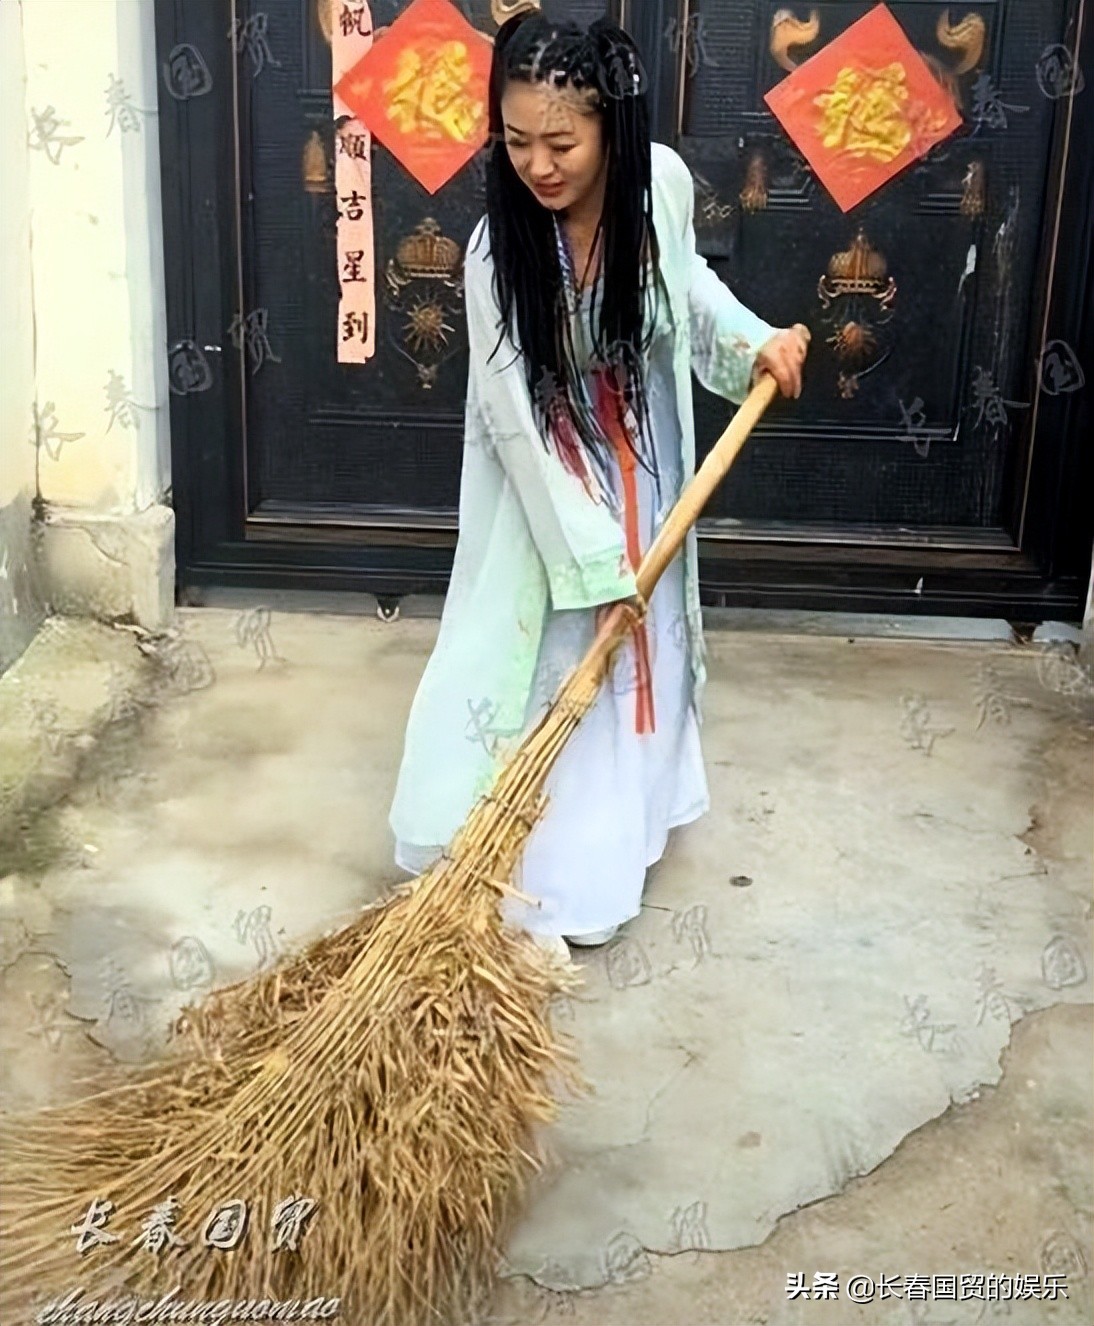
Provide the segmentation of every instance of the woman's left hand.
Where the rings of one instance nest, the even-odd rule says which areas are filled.
[[[767,371],[774,377],[783,396],[789,398],[800,397],[802,384],[802,371],[807,350],[805,342],[793,327],[780,331],[761,347],[755,358],[754,379],[762,371]]]

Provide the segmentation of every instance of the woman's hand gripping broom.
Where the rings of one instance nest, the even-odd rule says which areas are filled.
[[[417,881],[275,968],[209,995],[179,1018],[174,1057],[134,1074],[117,1073],[90,1096],[27,1116],[6,1116],[0,1123],[4,1183],[0,1191],[0,1320],[30,1322],[41,1306],[84,1286],[74,1310],[121,1289],[152,1300],[175,1288],[170,1304],[266,1305],[292,1303],[314,1315],[337,1296],[343,1320],[386,1326],[467,1323],[490,1294],[509,1213],[541,1159],[538,1125],[555,1117],[558,1089],[583,1085],[572,1048],[552,1027],[551,1001],[580,982],[575,969],[503,923],[500,906],[527,838],[545,808],[544,785],[554,761],[589,707],[634,613],[622,604],[608,614],[590,649],[436,864]],[[752,391],[669,517],[638,571],[639,593],[646,599],[777,389],[767,376]],[[84,1258],[75,1251],[80,1228],[94,1245]]]
[[[596,667],[602,659],[606,670],[611,656],[636,620],[640,618],[657,582],[682,546],[687,534],[724,478],[756,424],[778,393],[776,380],[765,372],[759,379],[681,496],[643,558],[636,574],[638,611],[628,599],[604,609],[596,640],[579,668]],[[798,324],[793,328],[807,348],[811,333],[804,325]]]

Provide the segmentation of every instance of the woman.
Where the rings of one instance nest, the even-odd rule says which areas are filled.
[[[793,331],[777,331],[741,306],[695,251],[692,179],[676,153],[650,142],[644,76],[635,46],[617,26],[603,19],[586,31],[535,14],[510,20],[496,37],[491,83],[487,214],[471,238],[465,268],[470,357],[458,544],[437,642],[413,703],[391,818],[398,865],[416,875],[436,859],[527,731],[540,719],[565,674],[583,657],[608,606],[636,596],[635,568],[694,469],[691,372],[716,393],[740,402],[759,369],[771,371],[786,397],[799,394],[805,346]],[[604,943],[639,910],[646,870],[664,851],[669,829],[702,816],[710,805],[698,734],[705,665],[698,591],[696,534],[693,529],[615,659],[610,679],[548,778],[549,809],[528,839],[516,883],[538,906],[507,900],[506,914],[548,945]]]

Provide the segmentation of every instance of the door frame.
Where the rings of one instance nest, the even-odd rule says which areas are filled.
[[[320,510],[289,505],[248,520],[244,344],[233,345],[230,328],[244,297],[242,189],[238,108],[239,67],[220,7],[155,0],[160,141],[169,362],[191,366],[196,347],[209,370],[172,375],[171,421],[172,502],[176,516],[176,590],[180,601],[199,601],[202,587],[215,585],[365,591],[386,599],[446,591],[457,534],[456,513]],[[1094,465],[1088,440],[1094,433],[1090,383],[1084,390],[1050,396],[1036,382],[1015,455],[1019,480],[1003,528],[973,531],[963,528],[737,523],[699,522],[701,599],[709,606],[1003,617],[1012,621],[1081,620],[1090,575],[1094,522]],[[1057,101],[1049,185],[1038,262],[1043,288],[1031,328],[1028,362],[1036,364],[1042,345],[1063,339],[1094,374],[1094,332],[1088,292],[1094,267],[1094,155],[1078,145],[1094,140],[1094,95]],[[647,55],[654,88],[654,137],[673,142],[682,65],[663,40],[668,15],[687,20],[688,0],[622,0],[624,19]],[[168,88],[168,66],[183,45],[199,51],[209,74],[209,89],[180,101]],[[1082,67],[1094,71],[1094,28],[1082,0],[1071,0],[1066,40]]]

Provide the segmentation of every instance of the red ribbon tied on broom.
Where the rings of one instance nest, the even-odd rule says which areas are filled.
[[[637,459],[628,437],[625,400],[615,372],[610,368],[598,370],[595,377],[595,409],[601,426],[613,446],[621,473],[624,499],[624,522],[627,556],[633,571],[638,572],[642,557],[639,533],[639,507],[636,482]],[[645,617],[630,628],[634,647],[636,676],[635,732],[643,734],[655,731],[654,702],[647,627]]]

